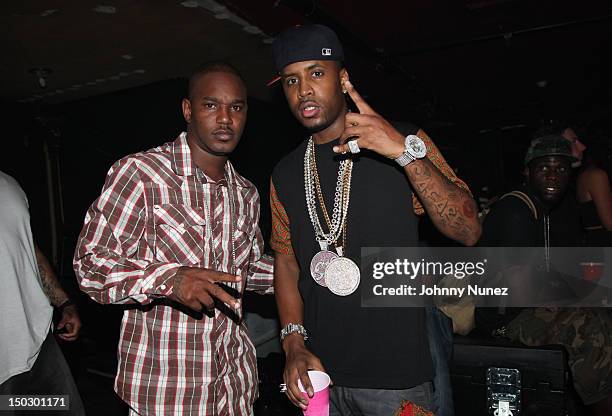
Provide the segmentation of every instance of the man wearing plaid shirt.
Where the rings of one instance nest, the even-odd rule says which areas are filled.
[[[272,283],[273,260],[263,255],[263,241],[258,224],[260,209],[258,192],[252,184],[236,172],[227,158],[239,142],[246,121],[247,105],[246,87],[238,71],[225,63],[212,63],[201,68],[189,80],[189,96],[182,101],[182,110],[189,128],[175,140],[147,151],[128,156],[116,162],[110,170],[100,196],[88,210],[75,254],[74,265],[82,290],[100,304],[137,304],[124,312],[119,349],[119,366],[115,384],[116,393],[130,406],[132,414],[151,415],[163,414],[250,415],[257,395],[257,376],[255,352],[242,321],[241,296],[243,290],[270,291]]]

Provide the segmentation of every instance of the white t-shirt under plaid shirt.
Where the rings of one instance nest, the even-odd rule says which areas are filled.
[[[115,384],[116,393],[137,412],[144,415],[160,414],[248,415],[257,396],[257,376],[255,352],[241,319],[242,312],[235,314],[215,308],[214,314],[199,316],[171,304],[165,297],[172,292],[172,278],[180,266],[193,266],[231,272],[235,256],[234,270],[244,278],[238,283],[228,285],[241,294],[244,290],[271,291],[273,276],[273,259],[263,255],[263,242],[258,223],[260,211],[258,192],[252,184],[236,172],[228,160],[223,181],[215,182],[205,176],[192,160],[184,132],[174,141],[148,151],[128,156],[116,162],[109,172],[101,194],[88,210],[75,254],[74,267],[82,290],[97,302],[107,304],[141,304],[124,312],[119,349],[119,366]]]

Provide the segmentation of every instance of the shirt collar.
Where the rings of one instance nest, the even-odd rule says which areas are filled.
[[[196,174],[196,167],[191,157],[191,151],[187,143],[186,133],[182,132],[176,140],[172,144],[171,154],[172,154],[171,166],[177,175],[182,176],[191,176]]]
[[[193,162],[191,155],[191,150],[187,142],[186,132],[182,132],[176,140],[172,144],[172,150],[171,148],[172,158],[171,165],[175,173],[180,176],[191,176],[196,175],[198,169],[197,165]],[[228,159],[225,168],[226,177],[230,178],[232,185],[244,188],[251,188],[253,185],[239,174]],[[211,182],[213,181],[204,174],[202,176],[206,182]]]

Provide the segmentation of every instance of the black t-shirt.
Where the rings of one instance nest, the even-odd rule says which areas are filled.
[[[500,247],[504,246],[511,247],[527,247],[542,246],[544,241],[543,235],[538,225],[538,221],[529,207],[524,201],[517,197],[513,196],[508,196],[492,204],[491,210],[487,215],[483,224],[483,230],[478,244],[482,246]]]
[[[349,387],[399,389],[409,388],[433,379],[433,370],[425,331],[424,310],[417,308],[362,308],[360,290],[346,297],[338,296],[316,283],[310,275],[309,267],[311,259],[319,250],[307,210],[304,192],[304,156],[307,140],[275,166],[272,179],[279,199],[288,215],[293,249],[300,267],[299,289],[304,302],[304,324],[309,332],[308,348],[320,359],[336,384]],[[417,242],[417,219],[413,212],[410,184],[403,171],[391,161],[364,150],[355,160],[353,169],[347,232],[347,256],[359,265],[361,246],[414,246]],[[316,146],[317,166],[326,205],[331,213],[340,157],[331,150],[335,142]],[[361,275],[362,281],[372,276]]]
[[[550,220],[550,246],[565,247],[571,247],[580,245],[581,239],[581,228],[579,206],[574,196],[568,192],[558,206],[548,212],[535,196],[525,188],[520,190],[527,194],[536,207],[537,215],[537,220],[526,203],[517,197],[508,196],[493,204],[490,213],[486,216],[483,226],[483,232],[478,245],[485,246],[530,247],[544,247],[544,215],[548,215]]]
[[[581,233],[580,218],[576,201],[572,194],[567,193],[561,203],[549,212],[528,189],[521,189],[530,199],[536,208],[537,218],[527,204],[519,198],[514,196],[507,196],[492,205],[490,213],[485,218],[482,235],[478,244],[483,247],[536,247],[535,251],[527,253],[513,250],[514,255],[507,254],[503,260],[498,259],[500,264],[496,266],[490,263],[490,268],[502,267],[500,263],[522,265],[528,257],[535,256],[540,257],[542,268],[544,263],[544,232],[545,228],[544,217],[549,216],[550,247],[574,247],[580,244]],[[483,308],[476,309],[476,323],[477,331],[490,336],[492,331],[505,325],[518,315],[523,308],[507,308],[503,313],[497,308]],[[546,272],[542,270],[538,271],[543,276]]]

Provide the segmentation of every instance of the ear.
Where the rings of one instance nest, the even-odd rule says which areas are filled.
[[[349,76],[347,71],[346,68],[342,68],[339,73],[339,75],[341,86],[343,93],[347,93],[345,85],[344,86],[345,82],[349,80]]]
[[[191,120],[191,104],[188,98],[183,98],[182,103],[182,110],[185,121],[189,124]]]

